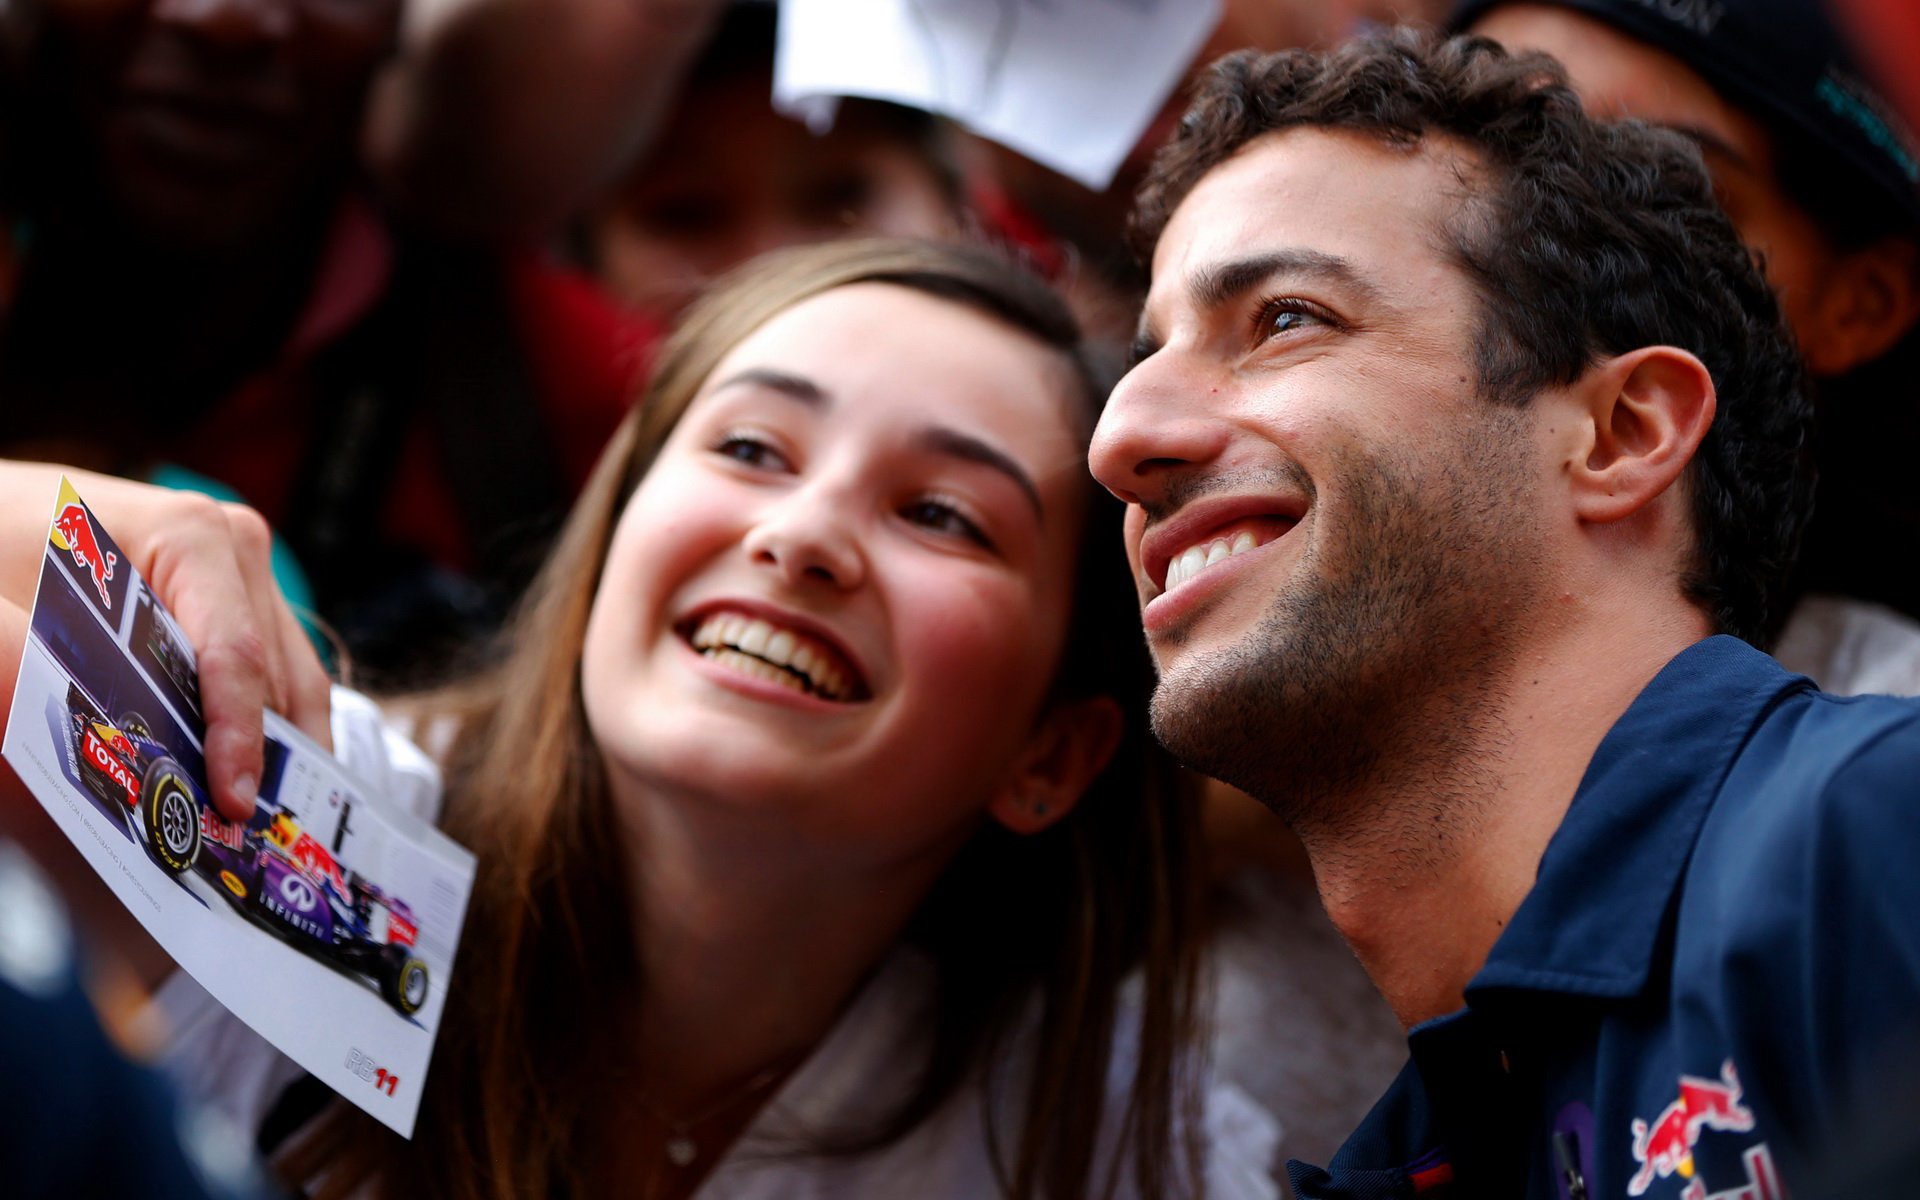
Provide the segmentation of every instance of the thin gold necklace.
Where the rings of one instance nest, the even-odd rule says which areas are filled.
[[[676,1167],[685,1168],[699,1157],[700,1149],[692,1134],[701,1126],[769,1086],[783,1074],[791,1064],[783,1062],[767,1067],[740,1086],[692,1115],[676,1119],[642,1092],[634,1091],[634,1099],[668,1134],[664,1149],[667,1160]]]

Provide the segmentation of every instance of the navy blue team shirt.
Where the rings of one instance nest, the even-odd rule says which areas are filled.
[[[1411,1196],[1725,1200],[1920,1195],[1920,847],[1920,703],[1886,697],[1832,697],[1735,638],[1710,637],[1673,658],[1607,734],[1546,852],[1534,887],[1466,990],[1464,1008],[1413,1028],[1408,1066],[1326,1170],[1293,1161],[1288,1170],[1300,1200],[1374,1200]]]

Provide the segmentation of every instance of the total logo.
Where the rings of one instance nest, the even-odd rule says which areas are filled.
[[[1631,1121],[1632,1153],[1639,1167],[1628,1183],[1628,1195],[1636,1198],[1645,1194],[1656,1179],[1677,1175],[1689,1181],[1680,1193],[1680,1200],[1786,1200],[1786,1193],[1765,1143],[1752,1146],[1742,1154],[1747,1180],[1735,1187],[1709,1193],[1703,1181],[1695,1177],[1693,1150],[1703,1131],[1748,1132],[1756,1127],[1753,1112],[1741,1102],[1742,1091],[1733,1062],[1730,1057],[1723,1062],[1719,1080],[1690,1076],[1679,1077],[1679,1096],[1650,1123],[1637,1117]]]
[[[106,744],[89,728],[85,732],[83,749],[95,766],[115,780],[121,787],[131,793],[137,791],[137,784],[130,772],[110,751]]]

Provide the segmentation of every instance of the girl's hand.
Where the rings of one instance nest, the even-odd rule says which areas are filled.
[[[252,509],[198,495],[55,466],[0,460],[0,606],[0,694],[10,698],[24,643],[58,479],[63,472],[176,619],[196,652],[207,731],[204,746],[213,803],[229,819],[250,818],[263,766],[262,709],[273,708],[323,746],[330,746],[328,678],[297,619],[281,596],[270,572],[271,533],[265,519]]]

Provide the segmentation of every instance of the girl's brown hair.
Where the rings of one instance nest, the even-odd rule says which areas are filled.
[[[480,1200],[597,1194],[595,1165],[609,1133],[596,1125],[597,1098],[611,1088],[612,1046],[630,1045],[639,985],[623,845],[577,683],[585,626],[614,525],[635,485],[712,370],[735,345],[775,315],[812,296],[858,282],[890,282],[988,312],[1075,364],[1089,432],[1104,393],[1082,355],[1074,320],[1047,285],[987,250],[888,239],[800,248],[774,254],[732,276],[693,308],[662,350],[645,396],[612,439],[504,641],[498,664],[473,681],[426,699],[422,711],[450,720],[443,827],[480,859],[457,970],[411,1145],[340,1101],[278,1160],[283,1175],[321,1198],[346,1196],[373,1178],[389,1196]],[[1198,1190],[1192,1059],[1198,928],[1197,808],[1180,772],[1147,735],[1143,704],[1150,681],[1128,572],[1119,554],[1117,504],[1098,492],[1081,544],[1073,624],[1054,688],[1057,696],[1110,694],[1127,706],[1127,732],[1112,762],[1074,811],[1043,833],[1023,837],[985,823],[923,902],[907,934],[936,964],[938,983],[924,1069],[907,1100],[878,1128],[829,1132],[817,1153],[856,1154],[902,1138],[972,1078],[1006,1069],[1013,1037],[1039,994],[1040,1028],[1017,1130],[1003,1113],[983,1112],[1005,1194],[1018,1200],[1073,1200],[1105,1194],[1128,1174],[1142,1196],[1174,1196]],[[1105,1106],[1123,979],[1137,968],[1142,978],[1132,1086],[1122,1113]],[[1121,1130],[1125,1154],[1103,1165],[1101,1130]]]

